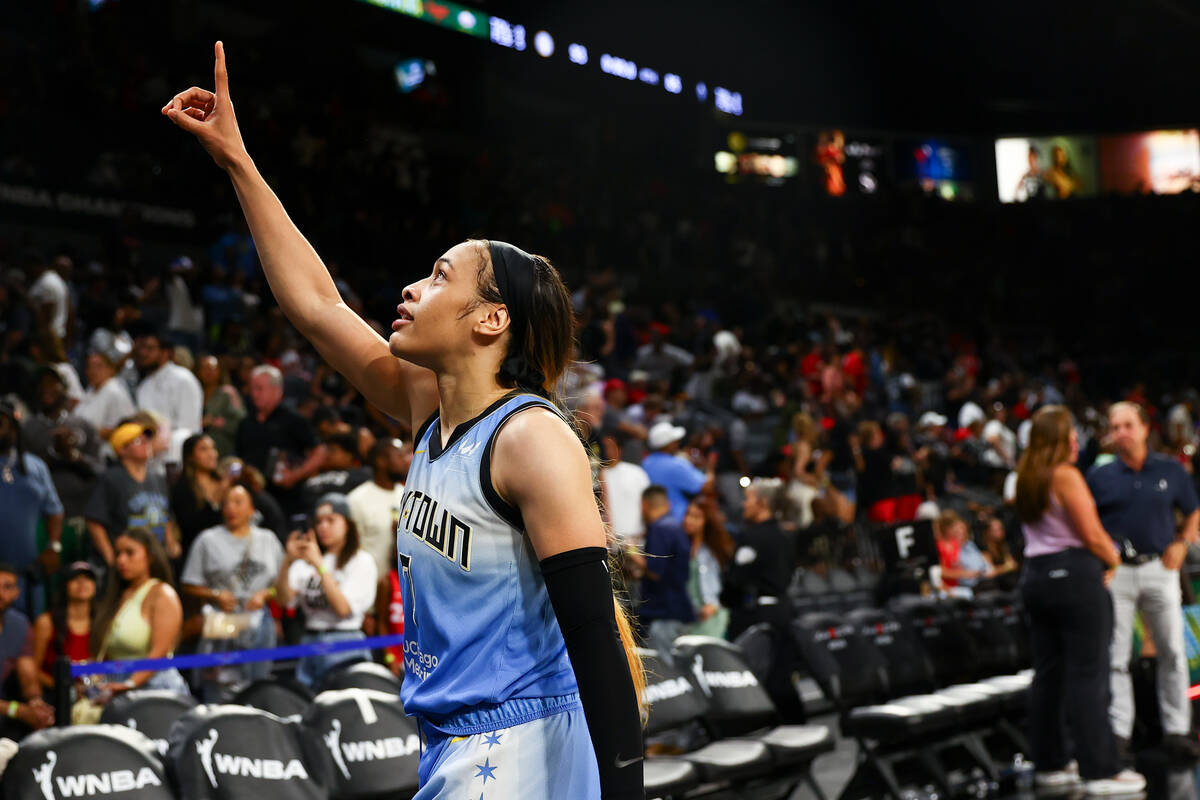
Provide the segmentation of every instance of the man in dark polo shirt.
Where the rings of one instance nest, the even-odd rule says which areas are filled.
[[[319,472],[325,457],[325,449],[318,442],[311,423],[295,411],[283,405],[283,377],[279,370],[269,365],[261,365],[252,371],[249,383],[254,412],[243,419],[239,425],[235,440],[235,450],[245,461],[258,469],[267,480],[269,490],[287,514],[309,513],[304,503],[303,482]]]
[[[1157,649],[1157,679],[1165,748],[1172,757],[1191,760],[1200,759],[1200,745],[1191,734],[1191,709],[1187,696],[1189,672],[1185,652],[1179,574],[1188,543],[1196,541],[1200,512],[1193,482],[1178,462],[1162,454],[1149,452],[1147,445],[1149,426],[1145,411],[1135,403],[1114,403],[1109,412],[1110,435],[1118,458],[1090,470],[1087,479],[1105,529],[1113,537],[1124,558],[1110,584],[1114,607],[1110,719],[1121,750],[1126,754],[1134,720],[1134,701],[1129,669],[1134,614],[1139,611]],[[1185,516],[1183,527],[1177,530],[1175,515],[1176,509]]]
[[[671,647],[674,639],[683,634],[686,626],[695,620],[695,613],[686,587],[690,571],[691,549],[690,540],[678,521],[671,516],[671,505],[666,489],[658,485],[651,485],[642,493],[642,511],[646,529],[644,556],[634,556],[635,562],[644,572],[641,587],[642,604],[638,610],[639,619],[645,627],[647,645],[659,651],[659,656],[668,662],[672,660]]]

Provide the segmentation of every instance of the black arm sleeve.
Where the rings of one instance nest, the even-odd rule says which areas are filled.
[[[611,579],[607,566],[607,552],[602,546],[577,549],[549,557],[540,563],[550,599],[559,623],[574,670],[585,715],[599,768],[601,794],[604,800],[644,800],[641,723],[634,686],[616,623]]]

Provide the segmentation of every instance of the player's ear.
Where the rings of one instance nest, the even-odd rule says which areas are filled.
[[[498,337],[508,330],[511,322],[511,318],[507,306],[503,304],[484,303],[480,305],[479,312],[475,326],[476,331],[488,337]]]

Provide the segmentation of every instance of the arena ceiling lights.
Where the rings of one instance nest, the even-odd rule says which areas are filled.
[[[610,53],[603,53],[597,58],[593,58],[587,46],[574,41],[561,48],[551,34],[542,29],[530,36],[525,26],[454,2],[435,2],[431,0],[359,0],[365,3],[485,40],[506,48],[523,52],[531,47],[537,55],[546,59],[566,57],[573,64],[583,67],[591,65],[610,76],[661,88],[668,94],[682,96],[693,95],[698,102],[705,103],[711,98],[717,111],[740,117],[744,111],[741,93],[717,86],[710,91],[706,82],[696,81],[689,92],[685,92],[685,81],[679,74],[659,70]]]

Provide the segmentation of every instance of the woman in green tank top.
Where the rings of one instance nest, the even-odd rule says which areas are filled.
[[[145,529],[135,528],[119,534],[114,541],[115,560],[93,631],[92,649],[99,661],[170,657],[181,633],[182,613],[180,600],[172,585],[172,576],[165,550],[155,536]],[[106,675],[95,687],[93,700],[103,703],[116,693],[138,688],[153,688],[188,693],[187,685],[178,671],[173,669]]]

